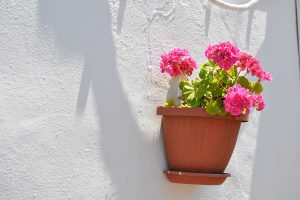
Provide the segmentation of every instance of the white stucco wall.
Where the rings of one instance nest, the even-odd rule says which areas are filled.
[[[31,199],[168,200],[299,200],[300,160],[300,138],[298,126],[300,106],[299,69],[297,53],[294,0],[280,1],[262,0],[255,8],[241,12],[224,10],[200,0],[121,0],[33,0],[29,1],[13,0],[0,0],[0,7],[0,161],[0,199],[26,200]],[[174,47],[188,48],[199,64],[204,61],[203,52],[207,44],[227,40],[234,42],[242,48],[258,56],[267,70],[272,72],[274,80],[272,84],[266,84],[265,96],[267,103],[267,109],[261,114],[252,112],[251,121],[242,127],[236,149],[227,170],[233,176],[220,186],[197,186],[174,184],[169,183],[162,173],[166,166],[160,129],[160,117],[155,115],[155,107],[163,103],[167,96],[169,85],[169,78],[160,74],[158,65],[160,54]]]

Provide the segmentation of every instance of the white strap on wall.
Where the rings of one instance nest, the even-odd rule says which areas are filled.
[[[210,1],[212,3],[217,5],[223,8],[227,9],[240,10],[244,10],[248,9],[258,2],[260,0],[251,0],[248,2],[244,4],[237,4],[225,2],[222,0],[207,0]]]

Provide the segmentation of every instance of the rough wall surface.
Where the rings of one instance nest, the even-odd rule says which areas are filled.
[[[300,150],[297,117],[299,110],[299,80],[294,7],[294,1],[277,1],[265,0],[250,10],[242,11],[232,11],[224,10],[200,0],[120,0],[33,0],[27,1],[15,0],[0,0],[0,128],[0,199],[26,200],[31,199],[74,199],[133,200],[299,200],[300,196],[297,186],[300,175]],[[196,186],[172,184],[167,181],[162,172],[166,167],[160,129],[160,117],[155,115],[155,107],[163,103],[167,97],[170,79],[159,72],[159,55],[174,47],[188,48],[199,64],[204,61],[203,50],[210,43],[224,40],[232,41],[245,50],[257,55],[274,77],[274,83],[267,85],[265,94],[268,107],[262,115],[252,112],[251,121],[242,127],[236,149],[227,170],[233,175],[222,186]],[[285,97],[290,97],[287,103]]]

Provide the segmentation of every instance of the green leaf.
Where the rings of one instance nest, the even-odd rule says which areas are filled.
[[[199,76],[201,79],[205,79],[207,75],[207,70],[203,68],[201,70],[200,68]]]
[[[210,91],[206,91],[205,93],[205,97],[207,97],[207,99],[212,99],[212,95],[213,96],[211,92]]]
[[[186,81],[181,81],[183,82],[180,82],[179,86],[180,90],[183,90],[184,84],[185,86]]]
[[[231,82],[230,77],[227,72],[228,71],[222,71],[224,70],[220,71],[219,71],[217,75],[217,76],[221,83],[223,82],[223,83],[227,85],[227,84]]]
[[[218,86],[218,81],[215,79],[211,81],[209,85],[209,87],[211,91],[215,90]]]
[[[234,79],[236,78],[238,73],[236,68],[234,67],[231,68],[225,72],[228,74],[229,78],[230,76],[233,80]]]
[[[224,91],[221,87],[217,87],[214,91],[214,96],[218,96],[216,97],[222,96],[222,95]]]
[[[218,115],[223,116],[227,115],[227,113],[223,107],[221,111]]]
[[[239,76],[237,83],[241,85],[243,87],[247,89],[250,89],[250,82],[249,81],[246,77],[242,76],[240,78]]]
[[[190,99],[186,101],[189,106],[192,107],[199,107],[201,103],[200,99],[198,98],[193,98],[195,99]]]
[[[206,104],[206,112],[210,115],[216,115],[220,113],[221,111],[219,107],[219,105],[217,101],[213,100],[209,102]]]
[[[214,61],[210,60],[209,61],[210,66],[212,66],[213,67],[217,65]]]
[[[251,91],[257,93],[258,94],[262,93],[263,89],[263,87],[261,83],[259,82],[254,82],[256,83],[251,83]]]
[[[216,99],[218,100],[213,100],[207,103],[206,106],[206,112],[210,115],[219,115],[223,116],[227,114],[223,107],[223,104],[221,99]]]
[[[196,80],[188,81],[184,84],[184,86],[182,91],[183,97],[183,99],[192,107],[197,107],[199,106],[201,102],[201,98],[203,97],[205,91],[203,88],[199,79],[194,79]]]
[[[201,84],[203,89],[207,90],[208,86],[209,88],[210,81],[206,79],[203,80],[199,83]]]
[[[187,81],[183,88],[183,95],[185,99],[187,99],[191,100],[195,98],[200,98],[204,95],[204,91],[201,85],[199,80],[195,79],[197,80]]]
[[[204,69],[209,66],[211,66],[209,62],[204,63],[201,67],[203,69]]]

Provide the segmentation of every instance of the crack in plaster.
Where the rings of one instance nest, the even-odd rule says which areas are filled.
[[[175,17],[175,8],[176,4],[175,0],[166,0],[163,6],[159,8],[155,8],[154,11],[151,16],[149,16],[147,20],[146,27],[142,30],[145,40],[146,46],[148,59],[147,60],[147,73],[151,73],[153,67],[152,63],[152,49],[150,35],[150,29],[153,23],[159,21],[160,19],[164,19],[168,21],[168,23],[172,22],[172,21]],[[150,80],[143,83],[145,84],[144,88],[149,88],[148,85],[153,85],[152,79],[150,74],[150,76]],[[151,96],[151,92],[147,92],[147,99]],[[168,9],[166,8],[171,7]]]
[[[155,8],[155,9],[152,15],[149,19],[149,27],[152,24],[155,19],[156,16],[158,20],[162,17],[162,18],[170,20],[171,19],[174,17],[175,17],[175,7],[176,3],[175,0],[166,0],[164,5],[160,8]],[[171,8],[165,12],[164,11],[170,4],[171,6]]]
[[[146,27],[143,30],[144,38],[145,38],[148,55],[147,65],[148,69],[149,69],[153,68],[151,67],[152,61],[151,63],[152,57],[152,50],[150,38],[150,28],[154,21],[158,21],[162,18],[168,20],[169,23],[174,19],[175,15],[175,7],[176,3],[175,0],[166,0],[164,4],[161,8],[155,8],[154,12],[153,13],[148,19]],[[171,8],[168,10],[164,12],[162,11],[164,10],[169,6],[171,1]]]

